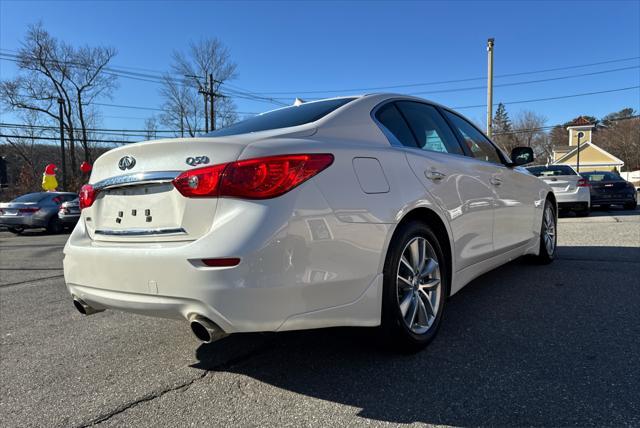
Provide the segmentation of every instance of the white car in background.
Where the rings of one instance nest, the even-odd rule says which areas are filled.
[[[538,166],[526,167],[530,172],[548,184],[552,189],[556,197],[559,210],[573,211],[578,216],[589,216],[591,208],[591,192],[589,180],[581,176],[570,166],[566,165],[549,165],[545,166]]]
[[[534,160],[530,148],[516,148],[509,158],[464,117],[440,105],[412,97],[378,94],[321,100],[270,111],[199,138],[163,140],[133,144],[112,150],[96,160],[89,183],[80,191],[81,218],[64,248],[64,277],[77,309],[86,315],[109,309],[188,320],[195,336],[206,343],[235,332],[278,331],[336,326],[379,326],[397,345],[416,349],[430,343],[439,328],[447,298],[479,275],[527,253],[546,263],[553,260],[556,248],[556,198],[548,185],[517,166]]]

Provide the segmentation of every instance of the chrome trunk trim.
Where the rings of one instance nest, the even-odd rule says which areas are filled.
[[[93,186],[94,190],[98,191],[113,188],[142,185],[148,184],[165,183],[170,182],[178,176],[183,171],[158,171],[156,172],[146,172],[123,175],[112,177],[96,182]]]
[[[183,228],[150,228],[146,229],[140,228],[133,228],[131,229],[97,229],[94,233],[98,235],[117,236],[147,236],[151,235],[186,234],[186,230]]]

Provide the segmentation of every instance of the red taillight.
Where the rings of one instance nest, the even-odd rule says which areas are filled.
[[[332,154],[294,154],[267,157],[245,160],[187,171],[183,173],[174,180],[174,185],[181,194],[188,197],[234,197],[250,199],[266,199],[276,197],[286,193],[331,165],[334,158]]]
[[[219,193],[219,185],[221,176],[227,164],[221,164],[212,166],[186,171],[173,180],[173,184],[182,195],[195,198],[200,197],[216,197]]]
[[[82,186],[79,195],[79,205],[81,210],[90,207],[94,203],[97,193],[94,189],[92,185],[87,184]]]
[[[18,212],[21,214],[32,214],[40,210],[38,209],[40,208],[31,207],[29,208],[22,208],[18,209]]]
[[[588,180],[584,178],[580,178],[577,183],[577,187],[589,187],[590,185]]]

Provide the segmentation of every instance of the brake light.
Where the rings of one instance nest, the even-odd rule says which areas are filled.
[[[184,196],[193,198],[204,197],[216,197],[219,193],[219,184],[221,176],[228,164],[221,164],[212,166],[185,171],[173,180],[174,187]]]
[[[317,174],[331,165],[334,159],[333,154],[292,154],[274,156],[245,160],[187,171],[176,178],[173,183],[177,190],[186,197],[233,197],[251,199],[266,199],[281,196]]]
[[[583,178],[580,178],[577,183],[577,187],[590,187],[589,181],[587,179]]]
[[[22,208],[18,209],[18,212],[21,214],[32,214],[40,210],[39,209],[39,208],[34,207],[31,207],[27,208]]]
[[[87,184],[82,186],[79,195],[79,206],[81,210],[85,208],[91,207],[94,202],[97,195],[97,190],[96,192],[91,184]]]

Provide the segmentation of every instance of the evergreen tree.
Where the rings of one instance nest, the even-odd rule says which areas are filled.
[[[499,103],[494,116],[493,123],[493,140],[504,149],[507,153],[511,153],[511,149],[517,145],[517,141],[514,137],[512,124],[507,111],[503,103]]]

